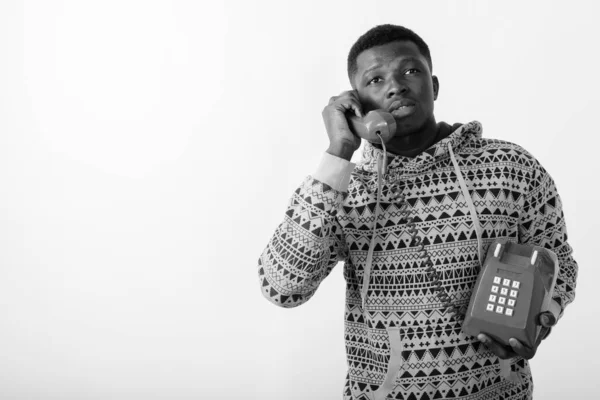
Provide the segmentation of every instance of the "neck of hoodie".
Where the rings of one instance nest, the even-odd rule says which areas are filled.
[[[394,154],[387,150],[386,157],[384,157],[384,151],[376,146],[376,144],[365,140],[363,144],[362,156],[357,165],[360,169],[368,173],[372,173],[376,179],[378,170],[377,165],[377,160],[380,156],[387,163],[382,169],[382,177],[392,177],[396,178],[400,175],[408,172],[411,174],[421,170],[429,168],[437,160],[441,160],[449,158],[448,144],[450,144],[456,153],[460,152],[461,148],[475,138],[481,138],[482,134],[482,125],[477,121],[472,121],[464,124],[458,123],[451,125],[444,123],[440,123],[440,133],[433,144],[416,156],[412,157]]]
[[[422,148],[406,152],[402,154],[396,154],[388,148],[387,153],[391,155],[400,155],[406,157],[412,158],[419,155],[424,151],[437,143],[451,134],[456,128],[462,124],[458,123],[451,126],[445,122],[441,122],[436,124],[436,133],[432,140],[428,143],[426,142],[422,147]],[[381,144],[373,143],[373,146],[380,150],[384,150]]]

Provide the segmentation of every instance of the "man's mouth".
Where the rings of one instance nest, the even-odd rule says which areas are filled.
[[[393,102],[388,109],[391,114],[397,118],[401,118],[409,115],[413,113],[415,109],[415,103],[409,100],[404,99],[397,101]]]

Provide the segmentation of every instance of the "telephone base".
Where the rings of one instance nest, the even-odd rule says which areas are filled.
[[[538,246],[523,245],[510,242],[506,239],[496,239],[490,246],[482,269],[477,279],[464,320],[462,329],[465,334],[476,337],[480,332],[509,347],[509,339],[514,338],[533,349],[541,329],[538,317],[541,312],[548,310],[558,272],[558,259],[552,251]]]

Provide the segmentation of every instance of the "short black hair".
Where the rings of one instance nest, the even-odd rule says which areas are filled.
[[[421,37],[411,30],[403,26],[388,24],[376,26],[360,36],[351,48],[347,60],[348,75],[351,85],[358,69],[357,64],[357,57],[364,51],[377,46],[384,45],[391,42],[398,41],[410,41],[414,43],[425,58],[431,71],[432,71],[432,61],[428,45],[425,42]]]

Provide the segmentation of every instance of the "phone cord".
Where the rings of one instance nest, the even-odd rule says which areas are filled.
[[[421,237],[417,235],[418,230],[413,217],[409,217],[408,203],[403,195],[394,191],[393,199],[401,202],[400,214],[406,219],[409,232],[411,236],[410,246],[420,246],[418,250],[423,261],[420,266],[425,269],[427,276],[435,285],[433,289],[446,311],[450,312],[451,316],[457,323],[463,323],[468,305],[459,306],[458,302],[453,302],[442,282],[441,274],[437,271]],[[472,200],[453,152],[450,141],[448,147],[450,155],[460,187],[472,217],[477,238],[477,253],[480,269],[483,262],[482,229]],[[362,293],[363,309],[365,305],[367,288],[374,249],[374,239],[371,244],[367,258],[367,266],[363,283]],[[519,379],[515,372],[511,370],[511,364],[510,359],[499,359],[500,370],[503,377],[517,383]],[[379,201],[382,189],[381,180],[381,163],[378,167],[378,192],[375,219],[373,226],[373,234],[374,236],[379,212]],[[387,162],[387,152],[382,136],[377,133],[381,141],[384,156],[383,165],[383,171],[386,172]]]
[[[421,259],[425,259],[421,262],[421,267],[424,268],[428,278],[432,281],[435,286],[433,288],[444,309],[451,313],[451,318],[458,322],[463,322],[467,309],[467,305],[460,306],[457,302],[453,302],[442,282],[442,277],[439,271],[435,267],[430,255],[426,249],[423,240],[418,234],[418,230],[413,217],[409,216],[408,205],[404,195],[395,192],[392,199],[401,201],[400,214],[407,222],[408,232],[411,236],[410,246],[419,246],[418,251]],[[448,143],[448,147],[453,165],[462,191],[470,211],[473,220],[477,238],[478,248],[477,254],[480,268],[483,260],[482,247],[482,231],[476,211],[456,160],[450,143]],[[387,153],[384,141],[379,133],[377,133],[380,138],[383,149],[384,158],[383,167],[385,172],[387,161]],[[374,232],[377,221],[379,201],[376,208],[376,215],[373,230]],[[369,251],[368,259],[372,257],[373,247]],[[366,296],[363,292],[363,307]],[[381,184],[379,184],[379,190],[381,193]]]

